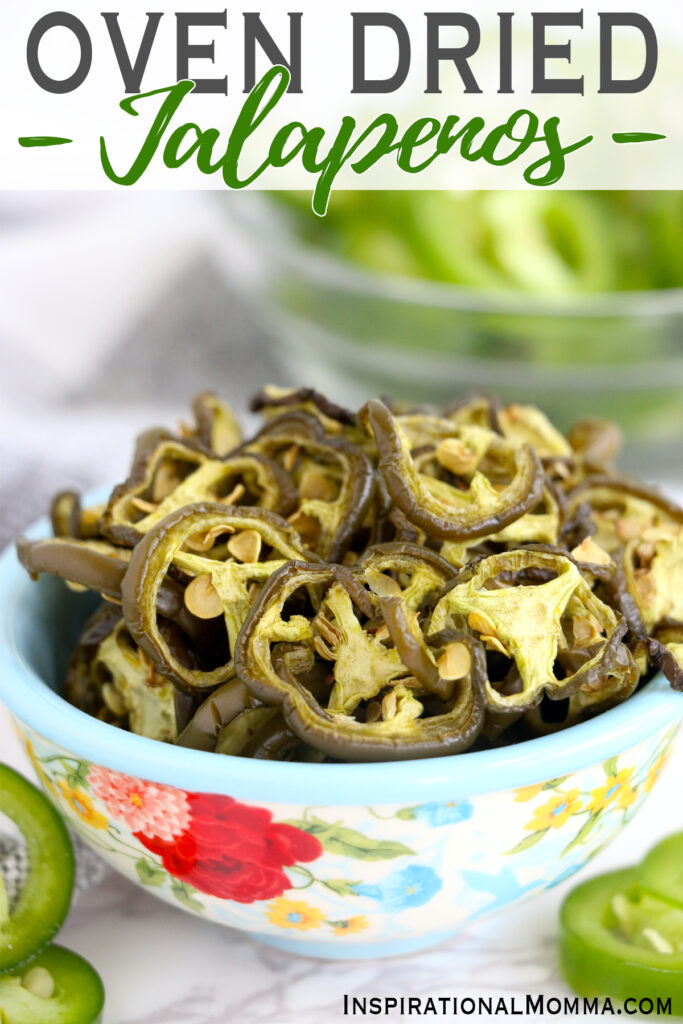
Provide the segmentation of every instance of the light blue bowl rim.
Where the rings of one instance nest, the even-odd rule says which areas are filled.
[[[617,755],[657,733],[680,722],[683,717],[683,695],[673,692],[660,674],[628,701],[586,722],[557,733],[510,746],[447,757],[398,762],[318,765],[299,763],[257,761],[171,746],[122,731],[81,712],[49,688],[27,661],[17,642],[15,608],[31,587],[38,599],[39,590],[19,563],[13,545],[0,556],[0,698],[20,723],[77,757],[137,777],[171,785],[188,791],[220,793],[252,801],[306,805],[413,804],[444,800],[526,786],[577,771]],[[45,517],[27,531],[29,536],[45,536],[50,530]]]

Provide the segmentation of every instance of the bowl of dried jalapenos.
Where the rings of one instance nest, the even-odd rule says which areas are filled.
[[[128,479],[84,504],[72,491],[56,496],[50,516],[1,557],[0,696],[13,712],[45,790],[68,820],[114,866],[164,899],[285,948],[321,956],[387,955],[434,943],[473,919],[569,877],[634,815],[659,775],[683,709],[683,510],[663,494],[614,470],[619,435],[609,423],[585,419],[563,436],[540,410],[479,397],[439,410],[372,400],[357,412],[342,408],[312,389],[266,389],[252,401],[262,426],[245,438],[229,408],[211,393],[194,400],[194,420],[174,433],[154,428],[138,439]]]

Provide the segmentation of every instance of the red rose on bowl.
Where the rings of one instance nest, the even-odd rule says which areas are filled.
[[[229,797],[187,792],[190,815],[189,825],[181,834],[169,840],[140,831],[133,834],[147,849],[161,857],[163,865],[169,873],[205,894],[242,903],[271,899],[291,887],[283,868],[301,862],[311,862],[321,855],[322,848],[317,838],[291,825],[273,823],[271,813],[267,810],[242,804]]]

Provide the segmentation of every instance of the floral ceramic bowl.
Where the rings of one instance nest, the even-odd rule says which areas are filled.
[[[555,885],[572,875],[631,819],[657,780],[683,715],[683,699],[657,677],[631,700],[591,721],[557,734],[506,748],[439,759],[381,764],[321,765],[256,761],[169,746],[115,729],[70,706],[57,692],[66,661],[91,605],[87,597],[71,593],[56,579],[31,583],[10,549],[0,558],[0,697],[11,711],[44,788],[74,830],[118,871],[162,898],[202,917],[242,930],[267,944],[313,956],[358,957],[394,955],[435,944],[473,920]],[[36,536],[46,531],[44,522],[33,531]]]

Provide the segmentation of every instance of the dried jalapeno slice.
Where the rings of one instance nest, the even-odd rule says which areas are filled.
[[[537,506],[543,497],[544,477],[540,462],[530,445],[516,447],[493,432],[481,427],[461,427],[447,450],[448,440],[443,440],[435,455],[449,461],[448,468],[454,479],[452,483],[419,472],[402,429],[383,403],[373,400],[364,407],[379,451],[379,469],[391,498],[411,522],[436,539],[458,541],[484,537],[498,532]],[[481,470],[485,460],[490,464],[493,481]]]
[[[646,528],[639,537],[627,542],[622,553],[622,565],[627,589],[637,606],[646,630],[649,634],[661,623],[667,620],[678,621],[683,620],[683,527],[671,523]]]
[[[350,572],[340,567],[290,562],[271,578],[251,611],[238,640],[235,656],[237,673],[258,698],[269,705],[281,705],[286,724],[307,745],[346,761],[387,760],[441,755],[469,748],[479,734],[483,721],[482,682],[483,652],[474,637],[447,639],[432,651],[427,648],[421,636],[420,616],[441,587],[447,568],[438,573],[427,563],[420,568],[409,554],[379,552],[371,554],[368,564]],[[304,677],[278,672],[272,655],[281,643],[306,646],[317,663],[327,663],[327,698],[309,688]],[[402,604],[398,615],[394,602]]]
[[[327,561],[340,561],[353,543],[355,533],[361,526],[371,503],[375,488],[373,466],[361,449],[343,438],[326,438],[318,421],[304,411],[278,416],[262,430],[245,447],[245,451],[258,451],[279,463],[290,476],[297,490],[296,511],[288,517],[301,535],[308,548]]]
[[[517,445],[530,444],[540,458],[569,458],[572,454],[572,449],[568,441],[541,410],[534,406],[522,406],[515,403],[498,410],[497,420],[501,434]]]
[[[251,411],[263,413],[268,418],[275,417],[293,410],[309,413],[317,419],[322,427],[328,434],[339,435],[351,428],[358,432],[357,419],[355,413],[331,401],[323,393],[308,387],[297,388],[282,388],[270,385],[252,397],[250,404]]]
[[[19,561],[35,579],[43,572],[60,577],[77,590],[92,590],[115,601],[120,599],[121,582],[128,566],[130,551],[115,546],[104,540],[81,540],[65,537],[31,540],[21,537],[16,542]]]
[[[240,452],[221,459],[208,457],[202,450],[189,447],[189,442],[164,439],[155,448],[145,453],[127,481],[113,491],[104,517],[103,531],[117,543],[134,544],[175,509],[204,501],[221,502],[227,505],[249,505],[287,513],[295,504],[295,491],[286,474],[273,462],[261,455]]]
[[[131,556],[131,551],[102,540],[81,541],[76,539],[58,538],[31,540],[20,537],[16,543],[18,557],[21,563],[33,577],[46,573],[60,577],[74,590],[91,590],[118,604],[121,600],[121,587]],[[169,619],[184,619],[183,592],[174,580],[166,579],[160,588],[157,603],[159,614]]]
[[[192,433],[209,450],[219,456],[225,456],[238,447],[242,440],[242,431],[235,415],[229,405],[213,392],[207,391],[196,395],[192,407],[195,418],[195,428]]]
[[[303,557],[304,550],[297,532],[280,517],[263,509],[229,507],[213,503],[202,503],[177,509],[154,527],[135,547],[121,588],[124,617],[132,637],[153,661],[159,671],[182,688],[191,691],[217,686],[233,677],[232,656],[237,636],[257,591],[273,572],[289,559]],[[202,667],[193,667],[174,650],[160,628],[158,614],[158,596],[165,581],[173,575],[182,587],[185,608],[195,622],[206,623],[209,631],[204,645],[199,634],[193,650]]]
[[[76,491],[66,490],[55,495],[50,508],[50,516],[54,537],[73,538],[83,540],[94,539],[100,536],[102,516],[105,508],[104,504],[86,508],[82,507],[80,495]]]
[[[491,556],[464,570],[435,606],[430,629],[433,633],[448,627],[454,616],[465,617],[468,626],[478,634],[492,656],[489,661],[498,663],[498,676],[504,678],[512,671],[518,673],[519,683],[512,692],[503,692],[494,685],[491,666],[485,688],[490,710],[527,710],[537,705],[546,693],[552,700],[568,697],[583,687],[596,686],[613,668],[626,627],[609,607],[594,594],[574,560],[561,552],[529,549],[519,549]],[[577,647],[588,652],[589,658],[573,671],[557,663],[562,651]]]
[[[620,644],[613,665],[602,677],[586,683],[564,700],[552,700],[546,697],[535,707],[525,713],[525,721],[534,734],[546,734],[576,724],[619,704],[632,695],[640,680],[640,671],[631,651],[624,644]],[[577,672],[590,658],[590,650],[577,647],[558,653],[557,661],[567,673]]]
[[[70,703],[96,717],[144,736],[166,742],[175,742],[193,712],[195,703],[191,697],[176,688],[156,671],[155,666],[133,641],[125,626],[121,609],[105,603],[87,621],[66,672],[65,693]],[[178,627],[168,622],[162,622],[161,628],[171,644]]]
[[[654,636],[641,638],[646,650],[649,660],[662,671],[675,690],[683,690],[683,622],[672,622],[663,622],[654,632]]]
[[[588,477],[568,494],[567,515],[571,520],[583,506],[595,529],[593,539],[611,554],[620,550],[630,541],[641,538],[644,531],[652,527],[671,525],[683,525],[683,509],[654,488],[649,487],[637,481],[617,476],[598,475]]]
[[[91,672],[99,683],[103,702],[111,714],[122,719],[124,726],[139,735],[165,742],[175,742],[185,726],[193,708],[192,698],[175,687],[169,680],[158,673],[155,666],[146,654],[133,640],[121,616],[119,620],[99,643],[92,662]],[[167,643],[172,644],[169,632],[165,630]]]

